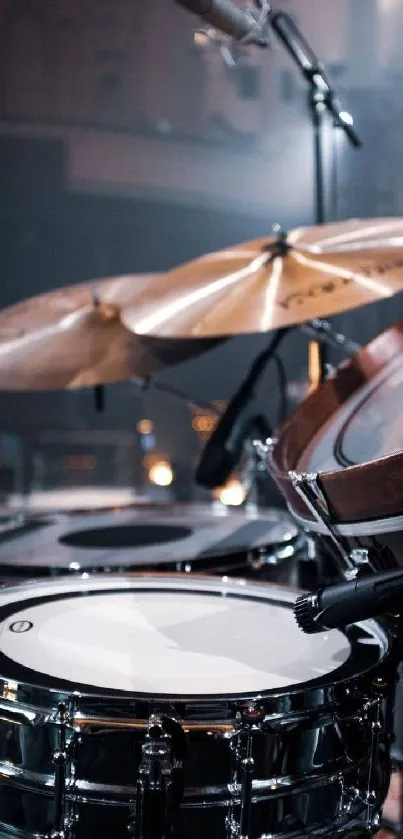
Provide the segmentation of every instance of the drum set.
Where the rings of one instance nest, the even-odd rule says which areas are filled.
[[[261,465],[282,490],[289,511],[258,508],[230,511],[217,504],[129,504],[108,509],[79,510],[51,509],[8,517],[0,534],[0,689],[0,836],[4,839],[99,839],[100,835],[141,839],[284,839],[370,836],[378,830],[390,780],[394,724],[394,696],[403,638],[398,613],[313,635],[303,634],[294,619],[293,608],[301,583],[300,568],[307,560],[316,567],[315,585],[326,578],[317,556],[324,554],[340,580],[403,566],[403,442],[398,414],[402,396],[403,323],[397,323],[341,364],[268,439],[247,422],[241,427],[254,435]],[[380,219],[325,225],[274,236],[202,258],[163,275],[120,277],[46,294],[0,312],[0,388],[30,390],[103,386],[111,381],[147,377],[163,367],[193,356],[233,334],[302,328],[335,345],[347,345],[317,319],[388,297],[403,289],[403,219]],[[231,451],[231,433],[223,443]]]

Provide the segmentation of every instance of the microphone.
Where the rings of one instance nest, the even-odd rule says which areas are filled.
[[[323,66],[298,28],[290,14],[286,12],[278,12],[271,14],[270,25],[289,53],[308,82],[312,85],[322,94],[325,106],[334,118],[337,126],[343,129],[351,144],[358,149],[362,144],[354,128],[354,122],[351,115],[343,109],[335,94],[327,77]]]
[[[244,441],[248,436],[252,426],[254,418],[252,414],[251,407],[254,397],[254,387],[248,380],[236,394],[228,406],[224,414],[216,426],[205,447],[196,470],[195,480],[198,484],[209,489],[224,485],[237,464],[242,454]]]
[[[291,15],[285,12],[276,12],[271,15],[270,22],[272,28],[308,80],[312,80],[312,74],[316,72],[322,76],[325,83],[330,88],[324,73],[324,69],[318,60],[315,54],[304,37],[297,27]]]
[[[312,634],[336,628],[343,627],[349,624],[372,618],[389,611],[395,612],[399,611],[403,605],[403,570],[392,572],[378,573],[352,581],[329,586],[318,590],[317,592],[303,595],[298,598],[294,606],[294,615],[301,630],[308,634]]]
[[[268,41],[264,34],[264,29],[270,8],[265,2],[256,19],[251,12],[238,7],[230,0],[176,0],[181,6],[201,17],[205,23],[239,41],[245,40],[261,47],[268,46]],[[265,14],[266,4],[267,8],[267,14]]]
[[[252,412],[252,405],[255,395],[255,389],[258,381],[263,372],[268,361],[272,358],[284,336],[288,333],[289,329],[278,329],[266,350],[259,354],[253,364],[247,377],[233,397],[210,437],[201,456],[196,472],[195,478],[197,483],[202,486],[211,489],[225,484],[236,465],[242,454],[243,444],[256,420],[255,416]]]

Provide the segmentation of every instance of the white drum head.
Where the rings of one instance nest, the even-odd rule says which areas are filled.
[[[310,636],[303,634],[296,625],[291,606],[295,596],[270,586],[258,586],[209,580],[201,581],[150,576],[142,578],[95,578],[91,580],[63,580],[5,590],[0,595],[0,603],[2,670],[7,667],[7,660],[31,673],[30,682],[40,684],[39,673],[46,677],[46,684],[56,688],[58,682],[67,682],[90,693],[92,688],[150,694],[201,695],[243,694],[282,689],[323,677],[337,669],[350,656],[350,646],[346,636],[336,631]]]

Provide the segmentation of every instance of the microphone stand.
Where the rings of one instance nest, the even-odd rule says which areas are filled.
[[[354,128],[354,122],[352,116],[343,109],[326,75],[324,67],[315,54],[290,15],[285,12],[273,12],[269,19],[270,24],[275,33],[282,43],[298,68],[303,78],[308,83],[308,105],[313,135],[314,163],[314,213],[315,223],[319,225],[326,221],[325,177],[324,168],[324,117],[327,113],[332,119],[333,127],[343,130],[347,138],[353,147],[358,148],[363,144]],[[318,356],[320,360],[320,375],[323,380],[325,373],[326,351],[318,345]]]
[[[315,54],[290,15],[285,12],[274,12],[269,20],[274,31],[285,47],[308,84],[308,102],[313,132],[314,144],[315,218],[318,225],[326,221],[323,156],[323,118],[326,112],[331,116],[334,128],[341,128],[353,147],[358,148],[363,145],[354,127],[353,117],[343,109],[326,75],[324,67]]]

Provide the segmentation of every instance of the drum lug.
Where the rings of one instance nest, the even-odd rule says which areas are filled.
[[[57,745],[52,756],[55,769],[54,779],[53,829],[50,835],[50,839],[68,839],[72,834],[72,829],[77,820],[74,796],[70,801],[67,809],[66,802],[67,785],[71,791],[74,787],[75,765],[75,749],[79,742],[74,727],[74,715],[76,711],[77,698],[73,697],[67,704],[63,702],[59,703],[57,712],[53,720],[58,729]],[[70,770],[68,779],[68,770]]]
[[[341,796],[339,810],[339,819],[343,819],[345,816],[349,816],[351,813],[353,808],[353,804],[358,801],[362,801],[362,794],[358,788],[351,787],[345,788],[344,785],[344,779],[342,778],[340,779],[341,791]]]
[[[342,778],[340,779],[342,795],[339,813],[340,817],[351,814],[354,802],[360,801],[364,806],[366,811],[365,816],[365,826],[367,830],[371,832],[379,826],[380,822],[380,806],[376,790],[377,788],[377,773],[378,769],[376,760],[379,752],[380,739],[382,735],[383,729],[381,718],[381,699],[374,706],[371,702],[364,711],[362,719],[356,718],[364,725],[369,723],[371,735],[371,743],[369,760],[367,781],[365,789],[351,788],[344,789],[344,782]]]
[[[264,715],[263,709],[250,703],[239,715],[238,729],[234,735],[231,747],[234,755],[233,780],[229,787],[234,799],[226,820],[227,839],[247,839],[250,835],[250,828],[252,801],[253,776],[255,771],[255,761],[253,755],[253,740],[255,732],[261,730],[260,725]]]
[[[371,749],[368,773],[368,781],[364,799],[367,810],[366,817],[366,824],[368,829],[379,826],[380,820],[380,809],[376,793],[376,784],[377,768],[376,759],[379,751],[380,741],[383,729],[381,719],[381,701],[378,701],[375,713],[375,717],[371,722]]]
[[[164,839],[168,836],[170,828],[170,817],[172,805],[173,779],[174,771],[171,750],[171,736],[164,731],[163,718],[154,714],[150,718],[146,742],[142,745],[140,762],[136,787],[136,800],[134,810],[134,820],[128,827],[135,839]]]

